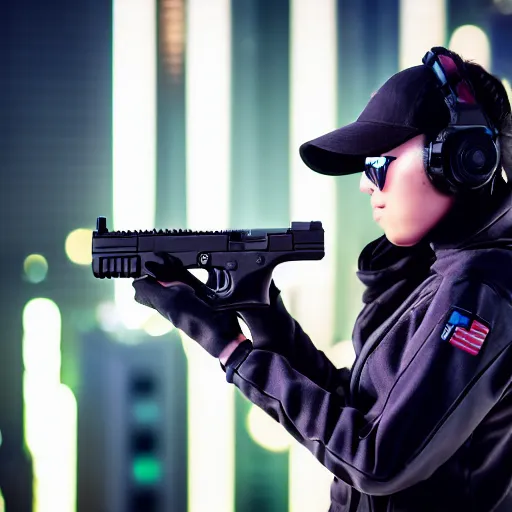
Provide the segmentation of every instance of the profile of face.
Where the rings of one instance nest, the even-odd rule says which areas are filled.
[[[389,165],[384,186],[382,191],[368,179],[363,172],[360,182],[360,191],[370,195],[375,221],[380,225],[389,241],[398,246],[413,246],[422,240],[450,210],[454,202],[454,198],[443,194],[434,187],[425,172],[423,161],[424,135],[419,135],[407,141],[401,145],[379,156],[392,156],[396,158]]]

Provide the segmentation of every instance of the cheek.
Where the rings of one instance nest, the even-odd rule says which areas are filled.
[[[435,190],[424,173],[402,173],[402,180],[394,180],[388,199],[386,215],[383,219],[382,226],[389,240],[396,245],[409,246],[419,242],[439,221],[447,212],[451,205],[451,199],[441,195]]]

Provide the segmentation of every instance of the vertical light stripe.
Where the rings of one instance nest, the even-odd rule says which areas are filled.
[[[446,0],[431,0],[427,1],[411,0],[400,0],[399,45],[399,68],[400,70],[421,64],[421,60],[427,51],[434,46],[446,46]]]
[[[32,456],[33,466],[33,512],[74,512],[76,508],[77,407],[75,398],[70,389],[60,383],[61,357],[61,317],[59,308],[53,301],[43,298],[37,298],[28,302],[23,311],[23,355],[24,367],[23,384],[24,406],[24,425],[26,444]]]
[[[336,0],[292,0],[290,24],[291,49],[290,64],[291,78],[290,102],[291,211],[291,220],[302,221],[321,220],[325,231],[325,243],[326,255],[322,261],[289,263],[285,265],[290,283],[283,291],[283,297],[292,297],[293,313],[319,349],[325,349],[333,342],[335,290],[335,270],[334,249],[336,226],[336,188],[332,178],[314,173],[300,160],[299,147],[304,142],[336,128],[337,116],[337,55]],[[290,511],[297,512],[328,509],[329,501],[329,486],[333,476],[322,466],[301,446],[294,444],[290,452]]]
[[[190,0],[187,4],[186,57],[186,118],[187,226],[191,229],[217,230],[229,228],[230,156],[231,39],[231,19],[230,0]],[[234,511],[234,388],[226,383],[218,361],[189,339],[183,339],[188,360],[189,451],[189,512]]]
[[[454,30],[450,38],[448,48],[457,53],[465,60],[471,60],[484,67],[484,69],[490,72],[491,68],[491,51],[489,38],[486,34],[480,27],[473,25],[463,25]]]
[[[156,61],[157,57],[156,0],[113,0],[113,196],[113,219],[109,224],[110,230],[128,230],[153,229],[155,220],[156,138]],[[116,279],[114,283],[116,304],[122,320],[127,328],[138,328],[154,313],[148,308],[140,305],[134,301],[131,280]]]

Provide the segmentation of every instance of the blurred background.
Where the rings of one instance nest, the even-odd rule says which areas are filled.
[[[91,268],[91,234],[98,216],[106,216],[109,230],[168,228],[213,229],[289,227],[291,221],[322,220],[327,241],[324,260],[280,265],[273,274],[288,307],[314,341],[337,365],[350,367],[354,359],[350,340],[353,323],[361,307],[361,286],[355,274],[358,255],[364,245],[381,234],[373,223],[368,198],[358,192],[359,175],[332,179],[310,172],[299,159],[299,144],[356,119],[374,91],[394,72],[419,63],[430,46],[444,45],[481,64],[501,78],[509,91],[512,77],[512,0],[111,0],[63,1],[10,0],[2,3],[0,18],[0,220],[1,224],[0,457],[0,512],[178,512],[327,511],[332,476],[282,429],[225,382],[218,363],[151,310],[135,304],[130,280],[95,280]]]

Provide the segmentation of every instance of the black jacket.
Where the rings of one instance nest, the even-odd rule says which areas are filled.
[[[352,338],[357,359],[350,371],[335,368],[323,353],[315,349],[306,335],[291,359],[274,352],[254,349],[237,368],[233,381],[243,394],[280,423],[334,475],[331,491],[331,512],[420,512],[465,511],[512,511],[512,197],[499,191],[491,208],[455,208],[424,242],[412,248],[393,247],[384,236],[372,242],[361,252],[358,275],[365,285],[364,306],[357,319]]]

